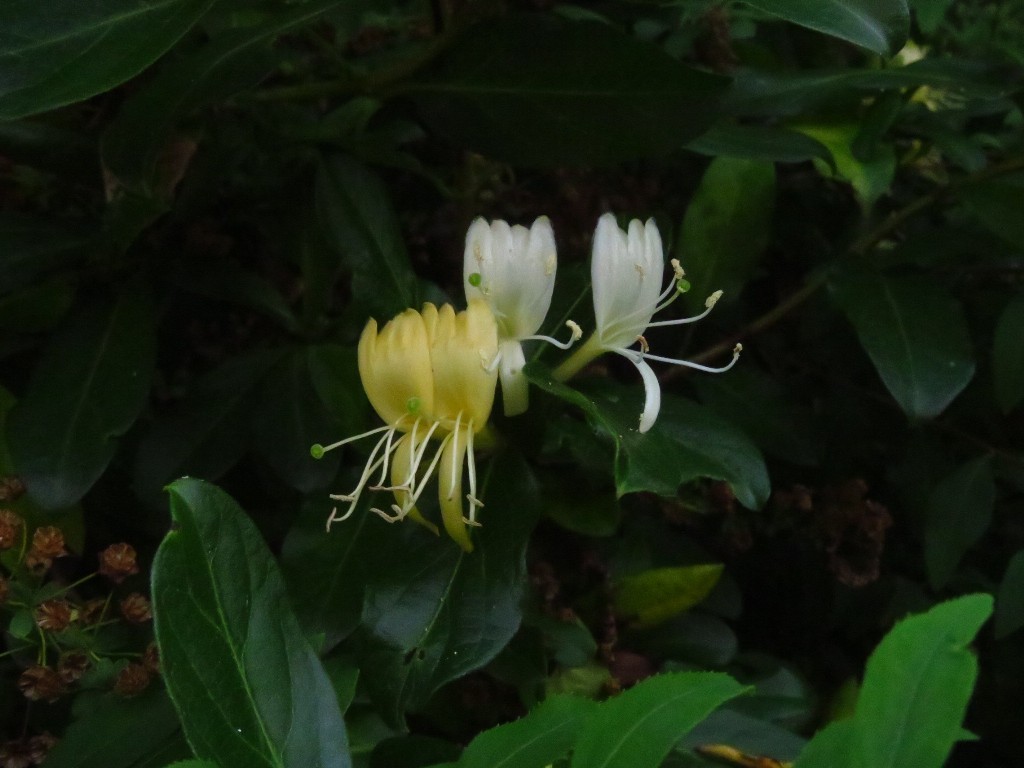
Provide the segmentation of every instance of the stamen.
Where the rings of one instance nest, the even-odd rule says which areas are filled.
[[[634,267],[639,276],[641,281],[645,278],[645,270],[643,266],[638,263],[634,263]]]
[[[674,276],[674,280],[676,284],[683,280],[685,273],[679,260],[674,258],[669,261],[672,268]]]
[[[733,358],[727,365],[717,368],[710,367],[684,360],[664,357],[641,352],[641,356],[646,359],[661,362],[678,365],[710,373],[720,373],[730,370],[736,363],[742,351],[742,344],[737,344],[733,350]]]
[[[659,321],[649,323],[647,327],[655,327],[688,324],[701,320],[711,312],[715,304],[722,295],[722,291],[717,291],[708,298],[705,303],[706,309],[702,313],[690,317]]]
[[[579,324],[572,320],[568,320],[565,324],[570,330],[571,334],[568,342],[561,342],[551,336],[541,335],[534,335],[523,337],[520,341],[536,340],[547,342],[563,350],[567,350],[577,341],[582,338],[583,332]],[[487,370],[493,370],[493,367]]]
[[[454,495],[456,484],[461,473],[461,462],[457,465],[453,460],[450,476],[449,489],[445,497],[450,500]],[[458,456],[458,443],[462,413],[461,409],[457,415],[453,432],[453,456]]]
[[[642,354],[648,353],[650,348],[649,344],[643,335],[638,335],[636,340],[640,343],[640,350]]]
[[[469,518],[466,522],[474,525],[476,508],[484,505],[477,498],[475,455],[474,452],[474,425],[473,420],[470,420],[468,429],[467,444],[468,475],[469,481],[469,493],[467,497],[470,503],[469,510]]]
[[[318,444],[314,444],[311,448],[311,455],[315,458],[319,459],[327,452],[335,449],[343,445],[380,432],[393,429],[398,423],[396,421],[396,425],[389,426],[387,425],[373,429],[357,435],[349,437],[335,443],[325,446]]]
[[[544,275],[549,278],[555,271],[557,263],[557,255],[553,252],[546,257],[544,268]]]

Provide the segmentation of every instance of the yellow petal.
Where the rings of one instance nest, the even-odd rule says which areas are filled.
[[[462,486],[463,463],[466,450],[466,440],[468,432],[467,428],[462,428],[454,434],[444,447],[437,475],[440,508],[444,527],[449,536],[466,552],[472,552],[473,548],[463,517]]]
[[[416,414],[428,419],[433,411],[434,400],[428,336],[423,317],[414,310],[410,309],[391,319],[378,334],[376,321],[372,319],[368,322],[360,338],[358,349],[358,365],[361,381],[372,406],[385,423],[394,424],[412,408]],[[405,429],[411,426],[413,419],[406,419]]]
[[[391,482],[393,486],[397,486],[405,481],[409,477],[410,469],[410,462],[414,447],[411,440],[411,434],[406,434],[398,441],[396,449],[392,459],[391,470]],[[427,520],[414,506],[406,515],[411,519],[432,531],[436,535],[440,532],[435,524]],[[403,489],[397,489],[393,491],[396,502],[400,507],[404,507],[410,495],[408,491]]]
[[[431,305],[424,306],[424,319],[430,341],[430,354],[434,380],[434,414],[451,428],[460,413],[463,425],[473,421],[474,430],[480,430],[485,426],[493,404],[498,373],[497,366],[492,365],[498,350],[496,321],[488,305],[483,300],[473,299],[466,310],[456,314],[450,304],[437,310]]]

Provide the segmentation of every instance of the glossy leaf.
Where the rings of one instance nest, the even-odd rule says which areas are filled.
[[[457,764],[459,768],[544,768],[565,757],[572,748],[587,718],[593,715],[598,706],[595,702],[581,697],[561,695],[550,697],[521,719],[483,732],[475,737],[466,748]]]
[[[295,765],[339,768],[350,765],[342,717],[330,682],[314,651],[307,643],[288,604],[284,585],[273,557],[253,523],[226,493],[203,481],[182,478],[169,487],[174,527],[159,547],[153,566],[153,592],[156,632],[165,679],[191,746],[199,757],[212,760],[224,768],[263,766],[282,768]]]
[[[718,673],[703,672],[699,673],[668,673],[647,678],[632,688],[600,704],[583,728],[575,747],[571,763],[572,768],[656,768],[675,744],[717,707],[743,693],[745,689],[729,676]]]
[[[683,296],[691,310],[703,311],[706,298],[714,291],[721,290],[725,293],[724,301],[734,302],[755,268],[771,236],[775,191],[775,168],[770,162],[718,156],[708,167],[686,211],[676,252],[687,274],[692,289]]]
[[[1009,302],[1000,316],[995,331],[992,356],[993,375],[997,402],[1004,412],[1009,412],[1019,405],[1024,398],[1024,335],[1021,331],[1024,327],[1024,297],[1018,296]]]
[[[121,0],[97,0],[88,3],[64,2],[42,6],[32,0],[8,0],[0,13],[0,69],[5,73],[0,85],[0,121],[56,108],[101,93],[131,78],[157,59],[188,31],[213,4],[213,0],[146,0],[128,6]]]
[[[340,452],[332,452],[317,460],[310,455],[310,446],[316,443],[327,443],[338,432],[338,424],[318,394],[311,380],[305,350],[300,348],[293,351],[269,372],[263,380],[256,410],[251,416],[254,430],[256,449],[291,486],[304,493],[325,488],[337,473],[340,461]]]
[[[495,456],[481,495],[486,506],[480,512],[481,527],[473,532],[475,550],[467,554],[445,537],[438,538],[412,522],[392,527],[376,519],[368,523],[379,543],[361,555],[370,563],[360,634],[362,641],[361,668],[364,681],[386,720],[400,722],[403,711],[421,707],[440,686],[486,664],[507,644],[521,623],[521,602],[525,581],[525,546],[539,514],[539,496],[536,482],[521,459],[506,453]]]
[[[11,455],[33,498],[46,508],[70,505],[80,499],[106,469],[118,445],[117,438],[129,429],[146,403],[154,365],[155,337],[151,300],[148,291],[132,282],[113,300],[96,302],[73,314],[50,340],[32,374],[25,395],[11,413],[8,422],[8,438]]]
[[[417,304],[417,287],[396,215],[384,187],[377,176],[357,161],[347,156],[337,155],[323,160],[318,168],[315,194],[318,219],[330,244],[344,256],[353,275],[352,290],[359,303],[382,323],[404,309]]]
[[[1008,636],[1024,626],[1024,550],[1019,550],[1010,560],[998,590],[995,609],[995,637],[1000,638]]]
[[[819,121],[799,124],[795,128],[826,146],[834,159],[835,171],[819,164],[819,168],[829,176],[850,184],[864,211],[868,212],[881,197],[888,192],[894,178],[896,167],[895,151],[887,144],[876,144],[869,155],[862,157],[855,150],[863,125],[850,122]]]
[[[707,129],[716,117],[715,103],[729,81],[688,67],[666,55],[658,46],[640,41],[606,24],[585,21],[567,22],[535,16],[504,16],[475,26],[432,68],[402,89],[415,100],[425,121],[438,133],[458,145],[511,162],[533,165],[562,165],[574,163],[610,163],[628,159],[662,155],[678,148]]]
[[[930,584],[938,591],[947,584],[964,554],[980,539],[991,523],[996,492],[991,457],[985,456],[968,462],[940,481],[935,487],[928,501],[928,514],[925,525],[925,558]]]
[[[617,617],[639,628],[649,628],[662,623],[701,602],[716,585],[723,571],[722,564],[656,568],[625,577],[614,586],[613,605]]]
[[[1024,173],[1018,173],[982,183],[967,185],[960,191],[960,195],[974,215],[985,227],[1008,243],[1018,248],[1024,248],[1024,223],[1018,213],[1024,203]]]
[[[143,497],[154,498],[166,483],[179,476],[191,475],[214,481],[237,462],[249,447],[252,439],[250,428],[252,410],[257,407],[258,387],[268,372],[281,358],[280,352],[258,352],[238,356],[196,381],[191,390],[168,414],[158,419],[140,443],[135,466],[135,487]]]
[[[830,165],[834,163],[830,151],[820,142],[802,133],[786,128],[729,124],[722,124],[713,127],[687,145],[687,149],[706,155],[785,163],[798,163],[813,159],[818,159]]]
[[[86,232],[66,227],[57,221],[0,212],[0,273],[5,277],[0,284],[0,296],[7,295],[63,270],[62,275],[87,252],[89,237]]]
[[[785,20],[853,43],[881,55],[892,54],[899,50],[907,39],[910,29],[910,15],[906,0],[742,0],[747,4]]]
[[[973,376],[975,367],[968,328],[960,305],[939,285],[925,278],[847,273],[837,277],[832,284],[833,295],[853,325],[861,342],[886,386],[903,410],[912,418],[931,418],[942,412],[967,385]]]

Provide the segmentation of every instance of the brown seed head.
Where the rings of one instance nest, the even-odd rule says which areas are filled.
[[[77,681],[88,669],[91,665],[89,658],[84,652],[78,651],[68,651],[62,654],[58,662],[58,673],[65,684],[71,684]]]
[[[95,598],[88,601],[79,608],[79,621],[85,625],[91,625],[100,621],[104,616],[108,601],[101,598]]]
[[[36,529],[33,534],[32,545],[30,552],[41,558],[56,558],[69,554],[65,548],[64,536],[61,530],[55,526],[44,526]]]
[[[140,624],[152,619],[152,615],[150,601],[144,596],[137,592],[133,592],[124,598],[120,603],[121,614],[129,623]]]
[[[11,475],[0,478],[0,502],[11,502],[15,501],[25,493],[25,487],[21,480],[17,476]]]
[[[143,654],[142,663],[154,674],[159,674],[160,670],[160,664],[159,651],[155,642],[150,642],[147,646]]]
[[[2,575],[0,575],[0,605],[6,602],[9,592],[9,587],[8,580]]]
[[[41,577],[49,570],[53,563],[53,559],[49,557],[45,557],[40,555],[33,550],[30,550],[25,557],[24,564],[29,571],[36,576]]]
[[[28,739],[29,754],[33,762],[33,765],[41,765],[45,760],[49,753],[56,744],[58,739],[48,732],[44,732]]]
[[[7,509],[0,509],[0,551],[9,549],[13,547],[18,543],[23,524],[23,519],[18,514],[11,510]]]
[[[18,680],[18,686],[26,698],[33,701],[44,700],[52,703],[59,699],[64,692],[64,684],[57,672],[51,668],[39,665],[35,665],[25,670]]]
[[[114,691],[120,695],[129,698],[141,694],[148,686],[152,677],[151,671],[141,663],[130,663],[119,672],[114,685]]]
[[[61,599],[51,599],[39,604],[34,611],[34,616],[37,626],[41,629],[55,632],[59,632],[67,628],[71,622],[72,616],[71,604],[67,600]]]
[[[0,767],[5,768],[28,768],[33,765],[32,756],[32,749],[28,739],[18,739],[8,741],[0,745]]]
[[[114,543],[101,552],[99,556],[99,573],[117,584],[121,583],[127,577],[139,572],[136,561],[137,557],[134,548],[126,543]]]

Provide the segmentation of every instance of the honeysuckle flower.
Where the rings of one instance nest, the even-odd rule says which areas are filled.
[[[331,449],[371,435],[380,435],[352,492],[330,496],[349,505],[344,513],[333,509],[326,526],[349,518],[365,489],[391,491],[395,501],[390,512],[376,507],[371,509],[390,523],[410,517],[437,532],[437,528],[420,514],[416,505],[430,478],[436,475],[442,520],[446,532],[467,552],[473,549],[466,526],[476,524],[476,511],[482,504],[478,498],[474,448],[474,437],[486,426],[494,399],[497,374],[492,362],[498,353],[497,328],[493,314],[485,301],[474,299],[465,311],[457,313],[448,303],[439,309],[428,302],[420,312],[408,308],[378,330],[375,319],[368,321],[358,344],[358,365],[360,377],[370,403],[386,425],[326,446],[314,445],[310,451],[316,459]],[[464,517],[462,496],[463,472],[468,467],[469,513]],[[434,445],[433,456],[426,458]]]
[[[464,258],[464,286],[467,300],[479,299],[486,302],[495,316],[498,330],[498,354],[493,363],[499,370],[505,414],[511,416],[524,412],[528,406],[528,382],[521,373],[526,361],[522,343],[529,340],[543,340],[567,350],[583,333],[573,321],[566,322],[572,333],[569,343],[560,342],[550,337],[537,334],[550,306],[557,266],[556,246],[550,221],[545,215],[536,219],[530,229],[520,225],[510,226],[502,219],[489,223],[482,218],[475,219],[467,231]]]
[[[704,312],[692,317],[652,322],[652,317],[689,288],[678,260],[672,259],[673,278],[663,291],[664,256],[660,234],[653,219],[643,223],[636,219],[630,221],[627,232],[620,229],[613,214],[607,213],[600,217],[595,232],[592,253],[592,287],[596,328],[594,334],[554,372],[557,379],[566,380],[595,357],[608,351],[623,355],[636,366],[644,382],[646,397],[639,424],[640,433],[648,431],[655,422],[660,409],[661,395],[658,379],[646,360],[680,365],[713,373],[728,371],[736,362],[742,349],[738,343],[734,349],[732,362],[722,367],[713,368],[688,361],[651,354],[644,333],[647,328],[692,323],[708,315],[723,293],[717,290],[706,299]],[[638,349],[629,348],[638,343]]]

